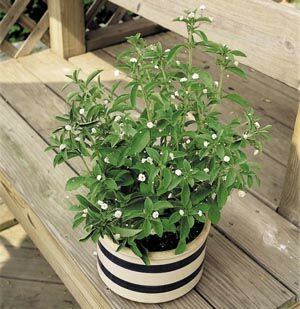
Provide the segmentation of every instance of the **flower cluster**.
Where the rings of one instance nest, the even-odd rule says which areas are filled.
[[[146,261],[147,253],[141,241],[150,235],[157,234],[159,238],[168,231],[178,236],[177,253],[184,252],[190,231],[195,223],[210,220],[214,223],[218,222],[222,208],[233,190],[237,188],[239,196],[244,197],[247,189],[257,181],[256,166],[247,159],[248,148],[252,147],[256,156],[262,149],[261,139],[267,136],[268,127],[262,127],[246,100],[236,93],[225,94],[222,87],[224,74],[236,74],[244,79],[245,75],[235,58],[246,56],[240,51],[231,49],[227,46],[210,41],[199,27],[202,23],[211,23],[212,19],[202,16],[205,6],[201,6],[199,11],[191,11],[175,20],[186,24],[188,35],[187,41],[165,50],[160,42],[149,45],[138,34],[127,39],[131,47],[118,57],[119,67],[115,73],[116,79],[124,71],[131,79],[122,89],[118,80],[107,90],[101,82],[101,71],[95,71],[85,80],[81,79],[77,70],[69,77],[72,83],[78,86],[78,91],[68,94],[69,112],[56,118],[63,124],[50,136],[52,144],[49,148],[57,151],[54,161],[54,166],[75,157],[82,159],[85,171],[67,182],[66,190],[74,190],[84,186],[84,193],[76,195],[78,202],[70,208],[76,212],[73,224],[74,228],[83,223],[87,235],[83,240],[90,238],[97,240],[99,236],[107,235],[122,247],[127,246]],[[220,77],[216,82],[212,76],[200,67],[193,65],[193,51],[197,47],[216,56],[216,64],[220,72]],[[219,107],[230,102],[239,105],[241,113],[224,122],[220,118]]]

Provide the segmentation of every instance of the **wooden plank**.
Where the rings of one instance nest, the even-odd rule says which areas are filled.
[[[0,202],[0,232],[13,226],[19,223],[17,221],[6,205],[2,202]]]
[[[20,224],[17,224],[10,228],[5,230],[1,231],[1,243],[8,247],[20,247],[30,249],[36,248],[35,246],[24,230]]]
[[[27,15],[23,14],[21,14],[17,21],[21,26],[30,30],[32,30],[35,28],[36,24],[36,22]],[[5,13],[7,13],[11,5],[9,1],[10,0],[0,0],[0,6],[1,10]],[[50,39],[49,34],[47,31],[43,36],[41,40],[45,45],[50,46]]]
[[[289,161],[284,183],[284,186],[279,207],[278,212],[290,221],[300,227],[300,105],[298,111],[294,132],[290,149]]]
[[[60,56],[64,58],[68,58],[72,56],[81,54],[85,52],[85,30],[83,8],[83,2],[80,0],[52,0],[48,2],[48,7],[50,19],[50,29],[51,49]]]
[[[22,308],[26,309],[39,308],[49,309],[56,308],[70,308],[78,309],[80,308],[74,299],[63,285],[59,284],[51,284],[40,282],[19,280],[17,279],[8,279],[0,278],[0,308],[6,309],[13,308]]]
[[[234,0],[229,2],[221,0],[210,0],[207,6],[207,15],[213,17],[215,21],[212,26],[203,25],[203,28],[207,33],[210,39],[215,41],[219,41],[235,48],[244,50],[249,57],[241,60],[241,62],[254,68],[255,69],[283,82],[295,88],[299,88],[299,72],[294,68],[298,66],[300,50],[300,42],[298,38],[298,31],[296,25],[300,25],[300,20],[298,12],[296,8],[276,4],[272,1],[252,0]],[[187,0],[183,2],[181,0],[167,1],[158,1],[144,0],[141,4],[140,0],[112,0],[112,2],[144,17],[173,31],[186,36],[186,32],[183,24],[174,23],[173,19],[183,14],[184,9],[190,10],[198,7],[200,2],[193,0]],[[244,12],[248,12],[246,19]]]
[[[114,44],[122,42],[126,40],[126,37],[136,33],[140,33],[144,36],[150,35],[161,31],[163,28],[157,25],[152,22],[145,19],[140,19],[136,20],[131,20],[121,24],[115,24],[108,27],[110,28],[101,28],[94,30],[88,32],[86,38],[87,50],[92,50],[108,46]]]
[[[9,42],[5,40],[0,44],[0,50],[8,55],[8,56],[13,57],[14,57],[18,50],[17,49],[14,45]]]
[[[91,5],[87,11],[85,15],[86,25],[88,27],[94,22],[93,20],[98,11],[104,6],[107,1],[108,0],[94,0],[94,1]]]
[[[98,277],[95,270],[95,258],[91,253],[94,249],[94,245],[90,243],[85,244],[85,250],[81,250],[83,245],[76,241],[83,233],[78,230],[73,231],[70,225],[71,215],[63,205],[66,198],[63,183],[75,174],[67,166],[63,165],[54,170],[50,161],[53,154],[44,152],[45,144],[19,116],[2,100],[0,107],[0,120],[1,126],[0,137],[1,163],[0,167],[1,195],[6,203],[10,206],[12,210],[30,236],[78,301],[81,306],[92,308],[103,300],[103,306],[110,304],[116,308],[144,308],[144,304],[137,304],[121,298],[108,291]],[[258,296],[251,299],[251,307],[257,307],[261,303],[267,304],[267,308],[276,305],[276,306],[295,298],[292,293],[266,272],[252,262],[253,267],[243,267],[243,277],[251,278],[253,294]],[[230,308],[238,301],[241,305],[244,300],[244,295],[240,298],[235,294],[238,289],[244,290],[241,280],[236,280],[221,297],[226,298]],[[209,272],[209,282],[226,280],[223,269],[214,269]],[[249,259],[233,245],[228,260],[236,261],[234,255],[239,256],[243,259]],[[219,260],[222,255],[217,246],[211,246],[211,253],[214,258]],[[213,289],[207,288],[206,293],[210,290],[210,298],[215,298],[215,286]],[[235,269],[236,273],[232,273],[232,277],[240,275],[242,269]],[[255,274],[262,274],[264,278],[263,287],[260,278]],[[257,288],[264,289],[265,293],[259,292]],[[28,183],[28,178],[37,180]],[[145,308],[159,308],[151,305]],[[5,119],[10,119],[9,123],[2,121]],[[222,242],[226,240],[221,234]],[[100,299],[101,295],[105,299]],[[12,166],[11,162],[15,162]]]
[[[41,39],[49,27],[49,16],[48,11],[46,11],[36,26],[31,32],[29,36],[26,39],[18,50],[15,56],[15,58],[16,58],[30,54],[36,45]]]
[[[116,24],[122,19],[127,12],[127,10],[121,7],[118,7],[117,10],[116,10],[108,21],[107,24],[108,26]]]
[[[3,42],[10,29],[15,23],[18,19],[21,14],[25,9],[30,0],[16,0],[12,5],[8,12],[6,13],[0,23],[0,44]]]

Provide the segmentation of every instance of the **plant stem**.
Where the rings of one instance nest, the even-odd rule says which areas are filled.
[[[91,173],[91,171],[88,166],[87,163],[83,157],[81,155],[80,159],[81,158],[83,162],[88,173]]]

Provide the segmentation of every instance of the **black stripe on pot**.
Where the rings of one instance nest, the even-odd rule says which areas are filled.
[[[200,248],[191,255],[184,259],[179,261],[167,264],[155,265],[145,265],[129,262],[118,257],[109,252],[101,243],[102,242],[98,241],[99,248],[106,257],[112,262],[116,264],[121,267],[134,271],[138,272],[151,273],[162,273],[177,270],[191,263],[199,257],[205,248],[206,244],[206,240]]]
[[[182,287],[187,284],[195,278],[200,272],[203,267],[203,261],[196,271],[195,271],[190,275],[181,280],[178,281],[170,284],[153,286],[141,285],[129,282],[119,278],[114,275],[105,268],[98,258],[98,264],[100,268],[106,277],[116,284],[126,289],[137,292],[146,293],[163,293],[172,291]]]

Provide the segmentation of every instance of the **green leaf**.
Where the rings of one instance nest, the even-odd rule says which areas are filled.
[[[184,46],[185,45],[177,45],[172,48],[171,49],[168,53],[167,59],[167,63],[168,63],[174,59],[174,58],[180,51]]]
[[[218,223],[218,222],[220,219],[220,211],[217,206],[217,205],[214,204],[213,206],[212,204],[208,212],[208,217],[210,221],[214,224]]]
[[[190,199],[190,190],[188,185],[184,185],[181,192],[181,201],[184,206],[185,206],[189,203]]]
[[[147,147],[146,150],[149,156],[153,159],[158,163],[160,162],[160,156],[157,150],[153,149],[154,148]]]
[[[225,204],[227,200],[228,194],[228,192],[225,186],[223,185],[221,185],[217,193],[217,203],[219,208],[221,209]]]
[[[152,220],[151,223],[154,230],[159,237],[162,237],[163,233],[163,225],[161,221],[162,220]]]
[[[150,131],[148,130],[142,130],[144,131],[137,132],[134,136],[131,145],[130,149],[131,148],[130,152],[134,155],[140,153],[148,144],[150,140]]]
[[[134,108],[136,107],[136,102],[137,94],[138,84],[136,84],[132,87],[131,91],[130,96],[131,107]]]
[[[186,243],[185,239],[181,239],[178,244],[177,249],[176,247],[175,253],[176,255],[179,254],[183,253],[186,249]]]
[[[172,179],[172,175],[170,170],[168,169],[170,168],[164,168],[162,172],[162,180],[157,193],[160,195],[168,191],[168,187],[170,186]]]
[[[76,195],[77,200],[81,203],[80,204],[84,206],[85,208],[90,209],[95,212],[98,213],[99,211],[100,210],[84,197],[81,195]]]
[[[172,224],[176,223],[181,220],[182,216],[180,215],[178,211],[177,211],[173,213],[172,214],[169,219],[169,223]]]
[[[245,99],[239,95],[235,93],[231,93],[231,94],[226,95],[224,98],[228,99],[242,106],[243,107],[249,107],[249,102]]]
[[[91,81],[99,74],[104,70],[96,70],[90,74],[87,78],[85,84],[87,87]]]
[[[85,177],[80,176],[76,176],[71,178],[67,181],[65,190],[68,191],[76,190],[77,189],[84,184],[85,178]]]
[[[216,151],[216,152],[218,156],[221,160],[224,158],[225,152],[224,146],[220,144],[220,145],[217,146]]]
[[[247,75],[246,74],[243,70],[238,67],[232,66],[233,67],[228,67],[226,70],[231,72],[245,79],[246,79]]]
[[[159,201],[155,203],[154,206],[154,210],[161,210],[166,209],[173,208],[173,206],[170,202],[166,201]]]
[[[109,190],[118,190],[118,186],[116,182],[114,182],[116,181],[110,178],[109,178],[104,181],[104,182],[106,186]]]
[[[232,50],[231,53],[232,54],[236,56],[245,57],[247,57],[246,54],[238,50]]]
[[[135,229],[125,228],[117,226],[112,226],[111,229],[114,234],[121,234],[119,235],[123,238],[128,237],[132,237],[136,235],[142,231],[142,229]]]
[[[236,173],[234,169],[232,167],[228,172],[226,176],[225,186],[228,187],[230,187],[235,181],[236,177]]]
[[[148,196],[145,200],[144,204],[145,210],[147,215],[150,215],[153,211],[153,203],[152,201]]]

